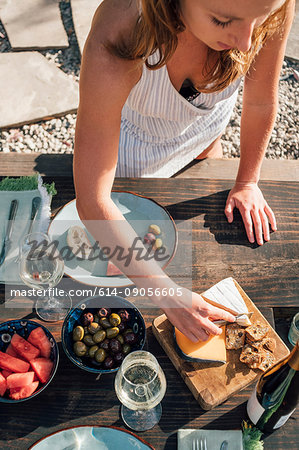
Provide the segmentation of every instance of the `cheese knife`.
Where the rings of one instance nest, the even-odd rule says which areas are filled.
[[[34,222],[36,218],[39,208],[41,204],[41,198],[39,197],[34,197],[32,201],[31,214],[30,218],[30,222],[29,229],[27,234],[31,234]]]
[[[2,247],[0,255],[0,266],[2,265],[8,253],[11,246],[11,237],[14,223],[18,207],[18,199],[17,201],[16,199],[11,201],[10,210],[9,212],[8,223],[4,239],[2,245]]]
[[[245,313],[239,314],[236,316],[235,317],[236,321],[235,322],[231,322],[224,320],[219,320],[213,321],[214,324],[220,326],[226,325],[227,324],[238,323],[238,319],[245,315],[246,316],[247,316],[249,320],[253,314],[253,312],[248,312],[250,313]]]

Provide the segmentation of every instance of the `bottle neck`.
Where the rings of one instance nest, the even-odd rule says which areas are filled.
[[[292,368],[297,371],[299,371],[299,342],[298,340],[295,346],[290,355],[290,357],[288,361],[288,365]]]

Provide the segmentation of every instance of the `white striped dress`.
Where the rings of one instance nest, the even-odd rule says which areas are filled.
[[[169,77],[166,65],[157,70],[148,70],[144,64],[142,75],[139,81],[132,90],[122,110],[122,115],[116,177],[170,177],[189,163],[210,145],[224,130],[228,123],[237,98],[238,88],[242,78],[238,79],[221,92],[209,93],[202,93],[189,103],[173,86]]]

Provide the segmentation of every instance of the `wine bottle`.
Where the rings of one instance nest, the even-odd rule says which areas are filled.
[[[299,340],[291,353],[284,359],[267,370],[260,378],[247,404],[247,412],[250,420],[257,428],[264,432],[271,432],[281,427],[289,418],[295,410],[299,400]]]

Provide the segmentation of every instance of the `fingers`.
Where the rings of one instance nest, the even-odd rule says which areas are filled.
[[[243,209],[245,210],[241,210],[240,208],[240,213],[241,213],[247,236],[248,239],[250,243],[254,243],[255,239],[254,237],[253,226],[252,218],[249,210]]]
[[[227,201],[226,206],[224,211],[226,216],[229,223],[233,222],[233,210],[235,206],[235,204],[234,200],[229,197]]]
[[[263,231],[262,224],[259,212],[260,211],[252,211],[251,214],[254,225],[256,240],[259,245],[263,245]]]
[[[262,226],[263,234],[265,242],[270,240],[270,235],[269,224],[268,219],[264,211],[260,211],[260,218]]]
[[[269,220],[272,230],[275,231],[277,230],[277,226],[275,216],[272,210],[267,203],[264,209],[264,210]]]
[[[220,308],[212,306],[210,306],[209,310],[210,310],[209,314],[209,318],[213,318],[215,320],[223,320],[231,322],[235,322],[235,316],[232,314]]]

